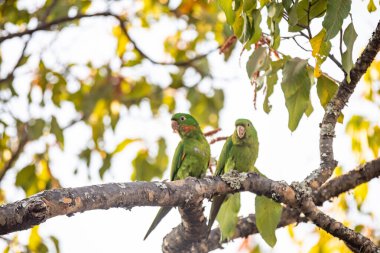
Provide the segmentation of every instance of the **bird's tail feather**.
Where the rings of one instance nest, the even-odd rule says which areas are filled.
[[[211,230],[212,226],[223,203],[227,196],[228,195],[219,195],[214,197],[213,196],[212,204],[209,217],[208,228],[208,234]]]
[[[156,216],[148,230],[144,238],[144,241],[149,235],[156,227],[160,222],[169,212],[172,208],[173,207],[161,207],[158,212]]]

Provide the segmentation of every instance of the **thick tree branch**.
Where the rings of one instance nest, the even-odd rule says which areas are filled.
[[[372,241],[360,234],[351,229],[346,227],[341,223],[330,217],[319,210],[315,205],[311,198],[307,198],[302,201],[301,209],[306,216],[315,224],[319,227],[323,229],[334,236],[341,239],[350,246],[355,249],[360,249],[360,252],[364,253],[368,253],[379,252],[380,250]]]
[[[359,169],[350,171],[346,174],[330,180],[323,185],[314,196],[315,204],[320,205],[325,201],[330,199],[333,197],[338,196],[342,193],[354,188],[361,184],[369,181],[372,179],[380,176],[380,159],[376,159],[361,166]]]
[[[204,209],[202,206],[202,201],[195,203],[191,203],[190,205],[183,208],[178,208],[182,219],[182,223],[175,228],[168,234],[164,237],[163,242],[162,249],[164,253],[168,252],[188,253],[186,252],[204,253],[209,251],[208,248],[206,236],[207,236],[207,230],[206,219],[204,216]]]
[[[342,193],[351,189],[353,189],[357,186],[379,176],[380,176],[380,159],[376,159],[363,165],[359,170],[353,170],[346,174],[336,178],[332,179],[325,184],[318,190],[313,193],[313,198],[316,204],[320,205],[334,197],[338,196]],[[247,237],[248,235],[257,233],[258,231],[255,224],[255,215],[252,214],[247,217],[239,220],[235,234],[231,240],[243,237]],[[278,227],[286,226],[293,223],[304,222],[306,218],[300,216],[300,211],[288,207],[284,207],[280,223],[279,223]],[[208,247],[210,251],[223,246],[220,246],[228,241],[220,242],[220,232],[219,227],[211,231],[208,241]]]
[[[108,209],[114,207],[123,207],[129,209],[136,206],[176,206],[183,207],[190,203],[196,203],[206,198],[210,198],[217,193],[231,193],[239,191],[250,191],[260,195],[271,197],[275,196],[278,201],[290,203],[295,203],[295,195],[293,190],[284,182],[278,182],[262,177],[255,173],[233,175],[227,183],[218,177],[199,179],[189,178],[171,182],[145,182],[115,183],[74,188],[68,188],[49,190],[40,193],[14,203],[4,205],[0,207],[0,234],[4,234],[30,228],[35,225],[39,224],[50,218],[60,215],[71,215],[78,212],[82,212],[97,209]]]
[[[347,103],[357,84],[376,56],[380,48],[380,22],[379,22],[375,31],[365,49],[354,65],[350,72],[350,81],[345,77],[338,89],[337,93],[327,106],[326,111],[321,124],[320,125],[321,130],[320,133],[320,155],[321,163],[320,168],[314,171],[305,179],[308,185],[314,189],[319,188],[331,175],[338,162],[334,160],[333,147],[333,139],[335,136],[335,127],[337,120],[340,115],[342,110]]]

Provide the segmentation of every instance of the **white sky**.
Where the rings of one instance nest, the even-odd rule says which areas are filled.
[[[223,63],[223,57],[215,53],[211,55],[213,75],[217,77],[212,85],[225,90],[225,106],[221,113],[220,126],[223,130],[219,135],[223,136],[232,134],[235,118],[250,118],[258,131],[260,146],[259,158],[256,164],[260,170],[273,180],[300,181],[319,165],[319,129],[318,125],[322,118],[323,112],[316,94],[316,86],[312,87],[311,93],[314,111],[310,117],[302,119],[297,130],[292,134],[287,127],[288,115],[280,85],[276,85],[274,93],[270,100],[273,106],[272,112],[268,115],[262,111],[263,92],[258,93],[257,111],[252,107],[253,91],[245,71],[245,62],[250,54],[244,53],[239,63],[239,50],[235,52],[229,63]],[[129,211],[118,209],[91,211],[68,218],[63,216],[50,219],[39,227],[42,236],[54,235],[59,238],[62,252],[127,252],[131,250],[135,252],[161,252],[162,238],[181,222],[178,212],[174,210],[163,220],[146,241],[141,240],[159,208],[149,207],[137,207]],[[35,35],[31,48],[48,48],[43,55],[47,62],[59,61],[63,62],[75,60],[84,63],[88,60],[100,65],[108,60],[114,52],[116,44],[112,34],[112,27],[115,23],[110,17],[90,20],[84,20],[78,28],[65,29],[50,46],[55,37],[42,32]],[[105,176],[103,181],[99,179],[96,160],[91,167],[92,180],[88,180],[86,170],[82,168],[75,177],[72,172],[78,165],[77,155],[90,136],[89,129],[81,123],[65,131],[65,149],[63,153],[57,149],[52,152],[51,170],[60,181],[63,187],[75,187],[100,183],[129,181],[132,168],[130,162],[134,157],[136,151],[143,147],[142,143],[132,144],[112,160],[112,168]],[[169,158],[173,153],[179,139],[170,129],[170,115],[162,111],[159,118],[153,119],[146,103],[139,108],[133,108],[124,114],[117,127],[115,135],[109,132],[106,137],[107,147],[111,150],[119,142],[127,137],[133,138],[144,136],[145,145],[154,146],[159,134],[167,137]],[[353,19],[358,38],[355,44],[353,56],[357,57],[366,44],[380,17],[379,12],[368,14],[362,1],[353,1]],[[335,157],[346,170],[354,168],[356,163],[351,151],[351,143],[344,133],[345,124],[336,126]],[[158,25],[156,30],[146,33],[135,31],[131,34],[139,39],[145,52],[155,59],[164,60],[160,43],[165,35]],[[361,83],[350,101],[349,107],[344,110],[345,118],[344,124],[354,114],[363,114],[377,123],[380,115],[379,109],[360,100]],[[380,210],[374,188],[379,189],[379,180],[375,179],[370,184],[370,192],[363,208],[375,212],[375,225],[380,223]],[[2,187],[12,193],[7,201],[14,201],[24,197],[23,192],[13,188],[16,173],[12,171],[6,175]],[[17,57],[20,44],[15,39],[4,43],[1,48],[5,62],[11,65],[12,58]],[[298,249],[291,244],[285,229],[279,229],[277,233],[278,241],[273,252],[283,252],[284,247],[289,252],[294,252]],[[296,236],[304,241],[303,251],[307,250],[317,239],[317,235],[304,237],[306,232],[313,229],[312,225],[299,224],[296,230]],[[307,57],[293,42],[287,41],[282,44],[280,51],[305,58]],[[245,193],[241,212],[243,216],[254,211],[254,199],[252,194]],[[342,73],[328,60],[321,69],[338,80],[342,80]],[[27,154],[15,166],[20,169],[27,163],[38,145],[29,145],[26,150]],[[235,240],[235,243],[226,244],[224,252],[236,252],[242,240]],[[153,77],[166,79],[156,66],[148,66],[147,71],[153,72]],[[212,144],[212,156],[218,157],[223,143]],[[179,96],[177,111],[187,111],[189,107],[188,103],[179,101],[183,94]],[[73,109],[68,106],[60,112],[67,116],[67,123],[72,117]],[[29,231],[19,232],[20,240],[27,245]],[[30,77],[18,78],[18,86],[21,91]],[[368,224],[374,222],[355,213],[352,217]],[[23,114],[26,105],[17,104],[19,109],[16,113]],[[259,236],[254,236],[254,241],[265,245]],[[97,1],[97,8],[102,8],[102,1]],[[5,247],[4,242],[0,240],[0,250]],[[209,203],[205,202],[207,216],[209,209]],[[201,85],[206,89],[210,83],[205,83]],[[337,54],[335,42],[333,52]],[[166,22],[165,30],[171,23]],[[164,177],[168,179],[168,171]],[[263,246],[269,251],[269,247]]]

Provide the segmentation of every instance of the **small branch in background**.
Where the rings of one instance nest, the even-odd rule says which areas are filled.
[[[307,52],[311,52],[313,51],[305,48],[301,45],[299,43],[295,37],[292,37],[293,40],[297,45],[299,47],[303,50]]]
[[[28,138],[27,134],[26,129],[22,129],[21,131],[22,131],[21,137],[19,137],[19,142],[17,147],[15,151],[12,152],[11,157],[9,160],[0,171],[0,182],[2,181],[6,173],[12,168],[22,152],[23,152],[25,146],[28,142]]]
[[[214,138],[210,140],[209,144],[211,145],[219,141],[222,141],[227,139],[229,137],[216,137],[218,138]]]
[[[46,21],[48,17],[58,2],[58,0],[53,0],[51,4],[50,3],[50,7],[49,5],[46,10],[43,14],[40,19],[41,20],[41,24],[46,24]]]
[[[204,54],[201,54],[192,58],[188,60],[183,61],[171,62],[163,62],[157,61],[153,59],[145,53],[144,52],[138,45],[136,41],[131,37],[125,25],[127,21],[125,20],[121,17],[116,15],[111,15],[114,17],[119,21],[119,24],[121,29],[124,34],[132,44],[137,52],[144,58],[150,61],[151,63],[159,65],[172,65],[180,67],[184,67],[189,66],[193,67],[195,66],[191,66],[191,63],[206,57],[210,54],[218,50],[220,47],[215,48]]]
[[[1,79],[0,80],[0,84],[4,82],[10,81],[14,76],[14,73],[16,70],[20,65],[24,56],[25,56],[26,50],[30,40],[29,38],[25,43],[20,55],[15,65],[11,71],[8,74],[5,78]]]
[[[75,16],[69,17],[70,16],[60,18],[53,21],[42,24],[33,29],[26,30],[21,32],[11,33],[7,35],[0,37],[0,43],[4,42],[3,41],[17,37],[20,37],[24,35],[31,35],[37,31],[48,30],[55,25],[56,25],[76,20],[84,18],[100,16],[113,16],[115,15],[107,11],[106,12],[102,12],[91,14],[79,14]]]
[[[220,130],[221,132],[221,128],[217,128],[217,129],[209,131],[205,133],[204,134],[205,137],[208,137],[213,135],[219,132]]]
[[[224,45],[221,45],[219,50],[219,54],[223,54],[224,53],[231,48],[232,45],[237,41],[237,37],[235,35],[231,35],[233,36],[228,37],[223,44]]]
[[[307,16],[307,30],[309,38],[312,38],[313,37],[311,32],[310,25],[311,20],[310,19],[310,12],[311,8],[312,4],[311,6],[311,1],[308,1],[308,5]]]

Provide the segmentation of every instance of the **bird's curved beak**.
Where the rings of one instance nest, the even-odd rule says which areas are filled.
[[[178,132],[178,128],[179,126],[177,121],[173,120],[171,122],[171,126],[173,130],[174,133],[177,133]]]
[[[246,133],[244,126],[238,125],[236,128],[236,130],[237,134],[240,139],[244,137],[245,135],[245,131]]]

